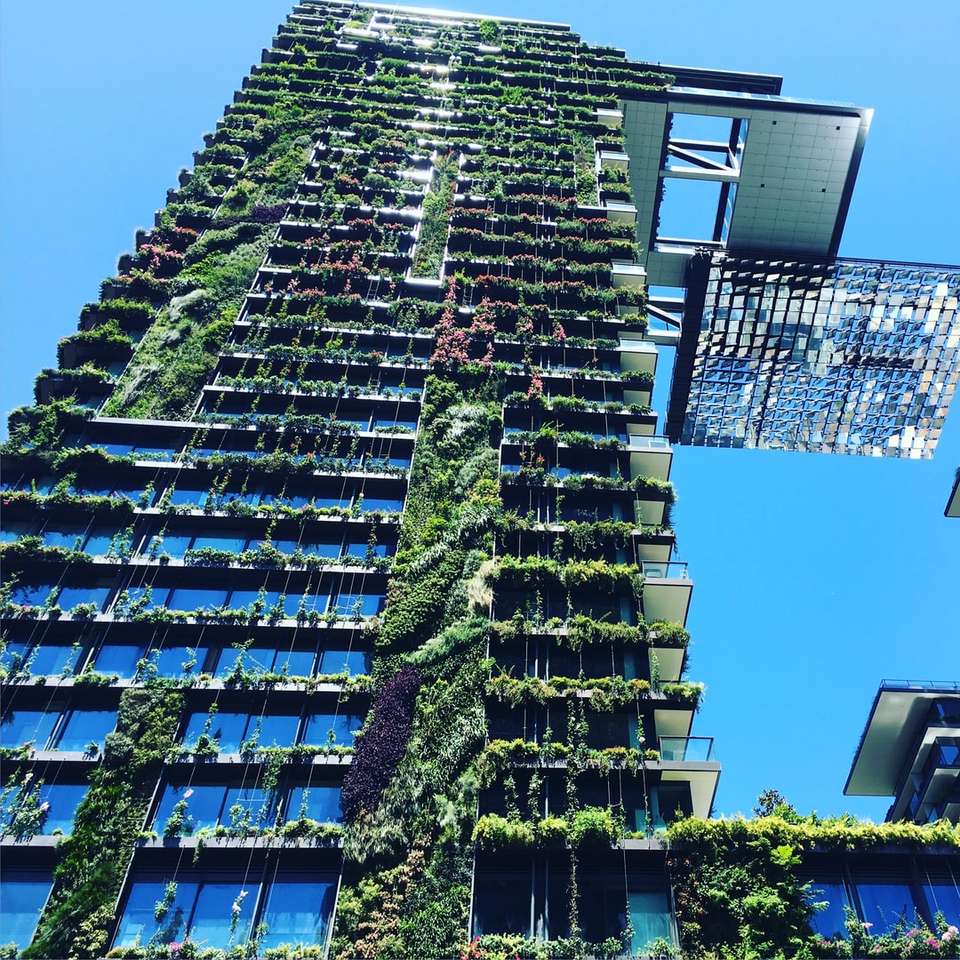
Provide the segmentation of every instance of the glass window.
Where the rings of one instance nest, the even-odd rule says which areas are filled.
[[[229,647],[223,649],[219,654],[214,676],[218,678],[223,678],[229,675],[233,670],[242,656],[245,669],[252,672],[268,672],[269,666],[263,663],[263,648],[252,647],[245,651],[235,647]],[[272,655],[273,651],[268,649],[268,653]]]
[[[858,877],[856,881],[857,892],[861,903],[863,921],[873,923],[871,933],[875,936],[890,932],[901,921],[911,923],[915,918],[917,910],[909,883],[904,879],[892,876],[877,875]]]
[[[162,879],[152,880],[137,880],[132,885],[118,929],[115,946],[139,946],[154,942],[165,944],[184,937],[198,888],[198,883],[180,880],[176,884],[175,896],[162,913],[156,905],[165,903],[166,882]]]
[[[225,787],[221,785],[208,785],[204,784],[191,786],[167,784],[154,817],[154,830],[162,835],[175,806],[182,800],[187,800],[182,831],[183,835],[188,836],[200,829],[217,826],[224,799]]]
[[[629,734],[628,717],[624,714],[589,713],[587,718],[588,722],[588,729],[587,742],[590,747],[597,749],[618,746],[629,746],[631,742]]]
[[[923,896],[929,917],[933,920],[938,912],[943,914],[949,924],[960,925],[960,878],[955,879],[950,876],[932,876],[924,872],[924,880],[921,887]]]
[[[372,617],[379,613],[382,607],[383,596],[375,594],[340,594],[333,603],[331,608],[338,616],[345,617],[359,616],[364,617]]]
[[[130,453],[133,449],[132,444],[109,442],[101,442],[96,445],[108,453],[113,455],[120,456]]]
[[[118,531],[114,528],[96,527],[91,532],[84,545],[84,551],[92,555],[105,555],[109,550]]]
[[[230,713],[218,712],[211,718],[208,734],[210,738],[218,742],[220,752],[229,753],[238,752],[247,725],[247,715],[242,713]],[[195,746],[200,735],[204,732],[209,716],[208,712],[195,712],[190,715],[183,741],[184,746],[192,750]]]
[[[136,502],[142,495],[144,491],[138,487],[121,487],[117,486],[112,491],[112,495],[130,500]]]
[[[244,824],[256,827],[268,824],[272,807],[270,795],[264,789],[249,787],[229,787],[226,792],[221,821],[225,825],[238,827]]]
[[[165,554],[173,558],[182,559],[192,540],[192,535],[174,535],[166,534],[162,536],[157,535],[151,538],[144,552],[151,556],[161,556]]]
[[[192,504],[200,506],[204,504],[209,495],[209,489],[200,490],[185,487],[173,489],[169,499],[170,504]]]
[[[112,495],[114,489],[110,486],[98,486],[94,485],[89,482],[85,482],[78,485],[73,488],[74,492],[86,496],[95,496],[108,497]]]
[[[402,510],[403,506],[403,500],[398,498],[380,498],[364,497],[360,505],[362,512],[368,513],[373,512],[398,512]]]
[[[12,542],[28,534],[32,526],[32,523],[24,522],[17,522],[5,521],[2,529],[0,529],[0,542]],[[1,488],[6,489],[7,485]]]
[[[230,609],[239,610],[249,609],[256,601],[263,599],[263,613],[267,614],[278,601],[280,594],[276,591],[265,591],[262,595],[259,591],[243,590],[234,590],[230,596]]]
[[[568,677],[575,678],[579,676],[581,668],[580,651],[576,651],[563,646],[558,643],[549,653],[549,670],[551,677]]]
[[[42,830],[43,834],[53,834],[56,830],[68,835],[72,832],[75,816],[78,808],[89,789],[87,784],[56,784],[42,784],[39,791],[41,801],[49,804]]]
[[[277,653],[273,667],[274,672],[281,673],[287,676],[312,676],[316,655],[314,650],[282,650]]]
[[[203,882],[200,888],[189,930],[190,938],[209,948],[225,949],[234,944],[245,942],[249,934],[253,908],[256,900],[258,884],[242,884],[236,881]]]
[[[206,648],[191,646],[183,642],[179,642],[155,648],[150,655],[157,668],[157,675],[167,677],[178,677],[190,673],[199,673],[206,656]]]
[[[119,593],[115,605],[125,596],[126,606],[128,610],[131,605],[148,597],[149,601],[146,606],[146,610],[164,606],[169,591],[168,587],[129,587]]]
[[[0,723],[0,747],[17,747],[31,742],[36,750],[45,749],[55,725],[60,715],[58,711],[28,710],[12,710],[5,715]]]
[[[627,903],[632,927],[631,954],[639,956],[646,953],[646,949],[654,940],[661,939],[673,942],[671,915],[668,897],[665,883],[659,878],[636,875],[627,875]]]
[[[102,750],[106,735],[114,729],[116,724],[116,710],[72,710],[69,715],[67,721],[57,739],[56,749],[66,751],[87,751],[88,745],[96,743]]]
[[[812,931],[828,939],[845,936],[846,907],[850,906],[845,884],[838,875],[814,878],[810,882],[807,899],[815,909],[810,924]]]
[[[338,539],[337,541],[310,541],[301,543],[300,547],[307,556],[317,556],[335,558],[341,556],[342,544]]]
[[[168,460],[173,458],[174,452],[171,448],[148,446],[138,444],[133,446],[132,451],[138,455],[138,459],[149,460]]]
[[[5,646],[0,652],[0,666],[11,672],[16,672],[23,668],[27,660],[30,647],[29,643],[25,641],[13,641],[11,640],[6,642]]]
[[[349,509],[351,505],[351,498],[336,497],[338,498],[317,496],[312,499],[313,504],[318,508],[326,508],[337,507],[345,509]],[[305,506],[307,501],[305,497],[301,498],[288,495],[287,499],[293,506]],[[296,502],[302,499],[303,503]]]
[[[529,869],[523,870],[496,872],[478,871],[475,878],[473,937],[491,934],[517,934],[528,937],[531,930],[531,879]]]
[[[328,594],[312,594],[308,595],[287,595],[284,605],[285,614],[289,618],[295,618],[301,610],[301,601],[303,598],[303,611],[308,615],[314,612],[321,614],[325,612],[330,598]]]
[[[624,877],[613,875],[601,868],[588,868],[583,869],[578,881],[584,938],[591,942],[600,942],[610,937],[619,937],[626,928],[627,899],[624,886]],[[567,886],[566,878],[559,878],[563,888]]]
[[[682,781],[672,782],[662,780],[657,789],[657,797],[660,817],[664,823],[669,823],[680,817],[693,816],[693,810],[690,786],[689,782]]]
[[[18,949],[26,948],[32,939],[52,884],[51,878],[38,872],[4,871],[0,883],[0,937],[4,943],[14,943]]]
[[[351,675],[368,674],[370,669],[370,655],[368,651],[362,650],[342,650],[333,649],[322,651],[319,673],[324,674],[337,674],[346,673]]]
[[[365,558],[368,554],[370,548],[368,543],[363,542],[357,543],[349,543],[347,551],[348,556]],[[387,544],[375,544],[372,551],[374,556],[383,558],[390,555]]]
[[[193,543],[193,549],[209,548],[234,552],[240,552],[245,549],[248,539],[246,535],[224,532],[216,534],[197,536]]]
[[[51,547],[59,547],[69,549],[79,549],[82,544],[86,531],[86,527],[78,525],[61,529],[46,529],[40,534],[45,545]]]
[[[285,820],[289,821],[304,818],[323,823],[341,823],[343,818],[341,807],[341,788],[336,785],[317,785],[292,787],[287,799]]]
[[[16,584],[11,593],[11,601],[16,604],[24,606],[40,606],[44,604],[53,589],[51,584]]]
[[[79,604],[93,604],[98,611],[102,611],[106,600],[110,592],[110,587],[63,587],[57,599],[57,605],[65,611],[69,611]]]
[[[284,747],[291,746],[297,742],[297,734],[300,722],[300,715],[257,715],[251,716],[246,735],[248,739],[256,738],[258,744],[263,747],[279,746]]]
[[[417,421],[413,420],[409,420],[397,419],[389,417],[376,417],[373,423],[373,430],[390,430],[398,428],[412,431],[416,429]]]
[[[132,678],[136,671],[138,661],[144,656],[144,646],[136,644],[109,644],[102,647],[97,653],[94,666],[96,671],[107,674],[114,674],[125,679]]]
[[[286,944],[323,945],[326,940],[328,926],[332,915],[336,890],[336,877],[332,874],[318,876],[314,875],[309,879],[280,878],[270,885],[262,917],[266,930],[260,946],[265,949]]]
[[[73,672],[81,655],[82,650],[78,647],[52,644],[40,644],[29,654],[30,664],[30,671],[32,675],[41,676],[55,675],[67,672]]]
[[[303,742],[312,745],[321,746],[330,743],[342,746],[352,746],[354,741],[354,735],[360,728],[362,721],[360,715],[341,713],[339,714],[312,714],[308,716]]]
[[[251,548],[267,547],[271,547],[285,554],[293,554],[299,547],[298,541],[290,539],[276,539],[272,541],[256,541],[251,544]]]
[[[170,609],[186,611],[193,611],[203,608],[216,609],[226,605],[227,595],[227,590],[214,589],[177,588],[172,591],[167,605]]]
[[[279,651],[272,647],[262,646],[252,646],[243,653],[243,663],[246,670],[253,673],[280,673],[290,676],[308,676],[312,674],[315,653],[311,651],[296,650],[292,651]],[[228,676],[234,668],[241,655],[241,650],[232,647],[221,650],[214,675],[221,678]]]

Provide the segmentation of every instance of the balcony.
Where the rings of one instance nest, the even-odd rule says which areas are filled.
[[[884,680],[878,691],[854,758],[844,791],[849,796],[895,796],[889,816],[894,819],[909,817],[908,804],[915,792],[912,777],[921,776],[928,757],[936,742],[945,738],[960,738],[960,684],[955,681],[912,682]]]
[[[685,668],[687,647],[683,646],[668,645],[658,639],[656,631],[651,631],[650,644],[647,654],[649,674],[651,677],[658,673],[661,682],[668,683],[680,682]]]
[[[610,221],[628,223],[632,225],[636,224],[637,214],[637,207],[632,203],[628,203],[616,201],[607,201],[604,205],[607,215],[607,217]]]
[[[710,816],[720,772],[720,763],[712,759],[713,737],[660,736],[658,741],[661,760],[661,783],[684,782],[689,783],[693,815],[706,818]],[[684,766],[672,769],[675,764]]]
[[[652,341],[621,337],[619,343],[621,371],[641,371],[651,374],[655,373],[657,362],[657,347]]]
[[[596,166],[598,170],[620,170],[627,171],[629,168],[629,155],[623,151],[604,150],[600,150],[597,155]]]
[[[644,578],[643,595],[642,601],[645,621],[651,622],[660,620],[685,624],[693,588],[693,583],[689,576],[686,562],[670,561],[662,563],[644,561],[640,564]]]
[[[621,289],[640,290],[644,289],[646,281],[646,271],[642,265],[626,261],[613,261],[611,267],[611,274],[613,286]]]
[[[657,436],[647,436],[629,433],[629,447],[631,476],[644,476],[653,477],[665,481],[669,479],[672,461],[672,447],[667,437]]]
[[[618,109],[597,108],[596,113],[597,121],[610,129],[618,129],[622,128],[624,116],[622,111]]]

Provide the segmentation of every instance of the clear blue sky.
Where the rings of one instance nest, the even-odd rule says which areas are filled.
[[[675,516],[680,546],[694,573],[692,675],[707,682],[708,695],[694,731],[713,736],[724,766],[717,811],[748,811],[760,789],[776,785],[803,809],[883,816],[886,801],[842,798],[843,782],[875,688],[881,678],[959,678],[960,674],[960,521],[942,517],[954,469],[960,460],[960,412],[954,410],[934,462],[906,462],[750,451],[679,449],[673,475],[680,497]],[[0,315],[4,328],[0,410],[28,401],[36,371],[55,362],[55,340],[75,329],[78,312],[131,243],[135,226],[149,223],[176,178],[287,11],[293,0],[167,0],[159,4],[47,0],[42,11],[26,0],[0,2],[0,174],[3,274],[0,284]],[[864,257],[959,262],[960,185],[953,150],[960,148],[956,71],[960,7],[954,0],[773,3],[768,0],[689,0],[685,3],[462,0],[454,8],[568,22],[589,41],[622,46],[631,56],[674,63],[781,73],[786,95],[849,101],[877,108],[841,252]]]

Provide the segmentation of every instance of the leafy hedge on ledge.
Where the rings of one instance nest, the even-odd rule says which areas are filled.
[[[908,823],[872,824],[847,816],[820,820],[815,815],[801,817],[785,804],[770,816],[713,820],[692,818],[674,821],[665,832],[669,848],[667,865],[672,881],[682,952],[690,958],[796,958],[808,960],[818,957],[957,957],[960,942],[946,930],[926,931],[919,922],[890,936],[870,936],[869,927],[853,918],[847,921],[847,940],[827,941],[811,933],[810,922],[813,912],[808,884],[799,877],[804,855],[814,852],[857,852],[892,845],[909,852],[934,847],[960,849],[960,827],[943,822],[924,826]]]

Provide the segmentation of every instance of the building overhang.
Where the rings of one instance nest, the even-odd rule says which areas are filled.
[[[958,468],[954,482],[953,488],[945,510],[945,516],[956,518],[960,518],[960,468]]]
[[[661,782],[686,782],[690,786],[693,817],[709,818],[712,813],[716,792],[721,771],[721,764],[717,761],[689,762],[680,762],[660,761]]]
[[[866,726],[861,736],[844,789],[844,794],[852,796],[895,796],[899,788],[904,768],[915,765],[919,758],[909,756],[921,742],[932,701],[943,697],[960,697],[960,685],[947,683],[924,684],[884,680],[874,699]],[[930,741],[951,732],[941,727],[928,732]]]
[[[650,284],[657,286],[680,286],[687,261],[704,242],[735,253],[762,251],[767,255],[832,256],[837,253],[873,112],[869,107],[787,98],[767,93],[721,91],[698,87],[674,86],[662,94],[621,101],[632,191],[637,201],[636,225]],[[665,181],[673,179],[711,180],[721,184],[712,237],[693,238],[661,236],[659,222]],[[731,120],[729,142],[696,141],[672,136],[673,117],[686,114]]]
[[[721,251],[700,250],[687,264],[670,401],[664,432],[672,442],[692,445],[790,450],[920,459],[933,455],[960,377],[960,266],[832,258],[734,256]]]

